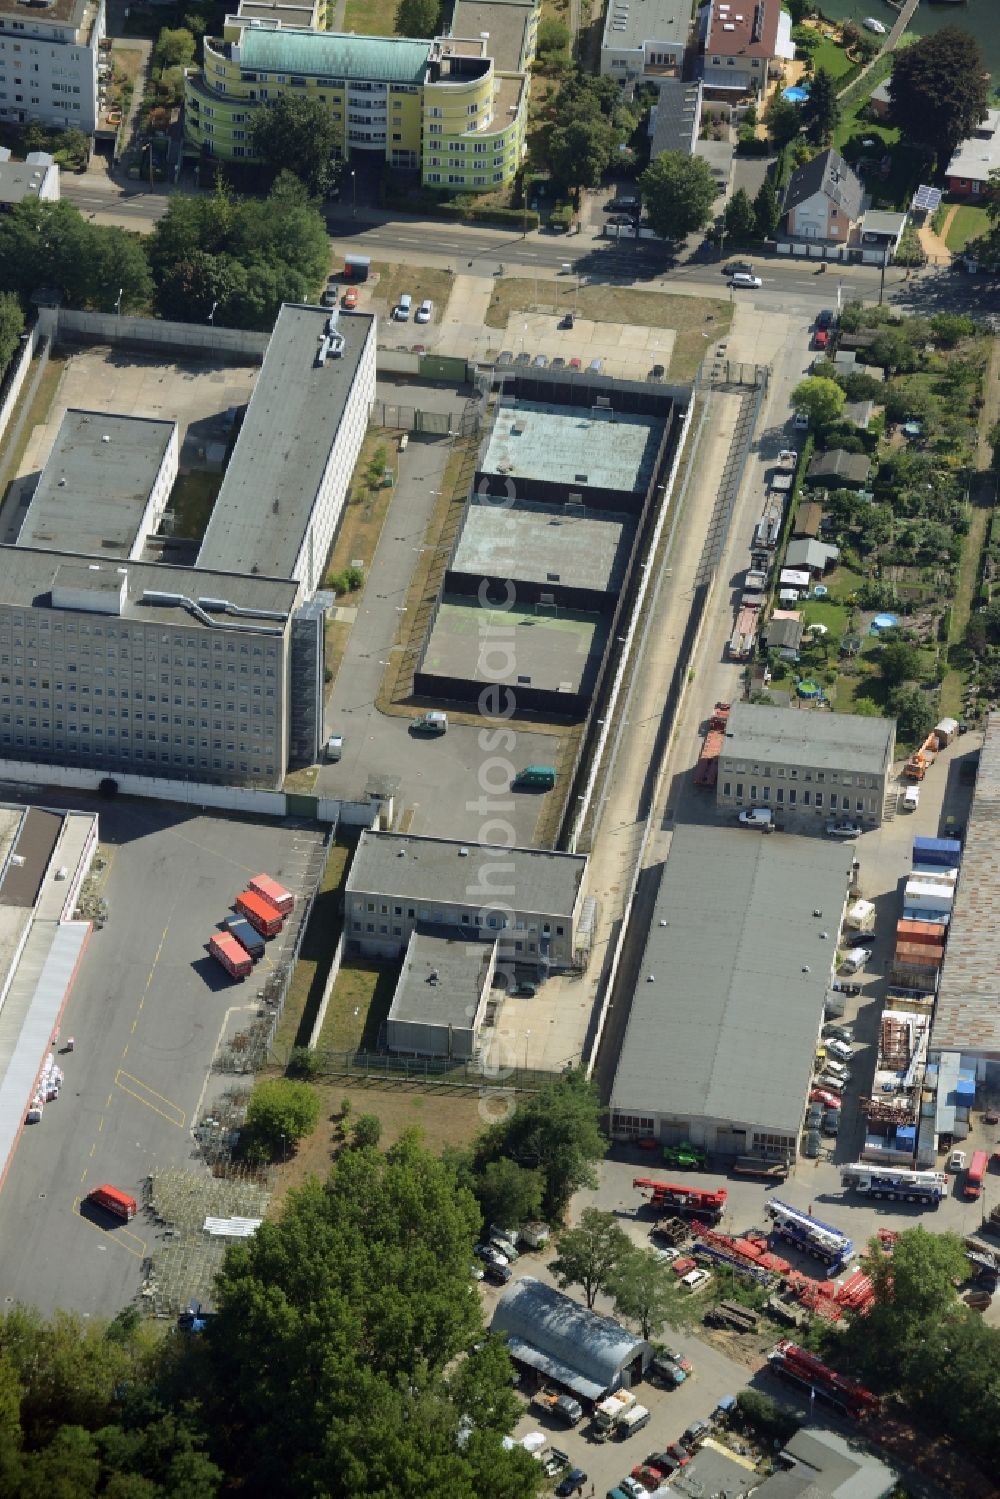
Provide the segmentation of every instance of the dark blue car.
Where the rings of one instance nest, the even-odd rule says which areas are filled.
[[[582,1490],[582,1486],[587,1482],[587,1474],[579,1468],[573,1468],[561,1481],[555,1491],[556,1495],[566,1499],[577,1491]]]

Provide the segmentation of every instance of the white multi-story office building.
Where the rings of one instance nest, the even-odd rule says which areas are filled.
[[[21,3],[17,0],[0,0],[0,120],[20,124],[37,123],[56,129],[75,127],[93,135],[98,122],[98,69],[99,45],[105,34],[105,0],[52,0],[48,3]]]

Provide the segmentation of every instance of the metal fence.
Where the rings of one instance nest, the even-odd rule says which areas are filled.
[[[493,1070],[481,1059],[463,1063],[448,1058],[408,1057],[361,1051],[336,1051],[323,1049],[314,1051],[311,1075],[317,1078],[348,1078],[364,1082],[448,1087],[481,1091],[537,1092],[557,1080],[561,1073],[524,1067],[504,1067]],[[287,1065],[292,1046],[271,1049],[271,1060],[279,1065]]]
[[[445,412],[424,410],[420,408],[376,399],[373,404],[371,420],[374,425],[384,428],[436,435],[469,437],[477,435],[481,428],[481,412],[477,403],[470,401],[460,410]]]

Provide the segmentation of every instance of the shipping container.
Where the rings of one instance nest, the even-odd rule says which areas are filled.
[[[208,943],[209,952],[226,970],[232,977],[242,979],[252,971],[253,964],[249,954],[233,936],[227,932],[213,934]]]
[[[107,1183],[93,1189],[87,1194],[85,1200],[111,1213],[125,1221],[129,1221],[136,1216],[138,1205],[136,1199]]]
[[[254,927],[264,936],[269,938],[275,936],[282,930],[283,916],[269,901],[253,890],[247,890],[237,895],[235,903],[236,910],[244,914]]]
[[[895,954],[895,962],[897,966],[930,967],[940,966],[943,961],[944,953],[944,946],[930,946],[922,944],[897,943]]]
[[[904,905],[910,909],[950,911],[954,898],[954,890],[950,887],[909,880],[905,888],[904,897]]]
[[[265,874],[257,874],[249,882],[249,888],[257,893],[272,904],[282,915],[287,915],[294,908],[295,900],[293,894],[269,876]]]
[[[914,863],[951,867],[959,865],[961,861],[961,843],[955,839],[944,839],[919,836],[914,838],[912,848],[912,856]]]
[[[959,872],[957,868],[946,868],[942,866],[928,866],[920,865],[913,868],[910,875],[910,879],[919,883],[928,883],[936,885],[946,885],[953,886],[957,884]]]
[[[942,946],[944,929],[938,923],[903,920],[897,922],[896,932],[897,942],[917,945]]]
[[[227,931],[231,933],[251,957],[255,959],[262,957],[266,950],[264,940],[261,936],[244,916],[228,918],[225,924]]]

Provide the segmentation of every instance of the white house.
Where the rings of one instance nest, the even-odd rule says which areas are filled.
[[[93,135],[98,121],[98,69],[99,45],[105,34],[105,0],[54,0],[49,4],[24,4],[19,0],[0,0],[0,120],[18,124],[36,123],[59,129],[74,127]]]

